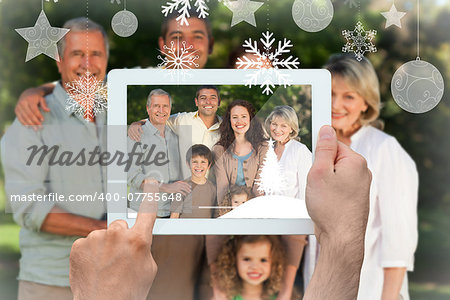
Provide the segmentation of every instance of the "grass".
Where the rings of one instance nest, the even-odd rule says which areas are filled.
[[[18,261],[20,257],[19,244],[19,233],[20,227],[13,222],[11,214],[4,214],[2,210],[0,213],[0,283],[1,299],[17,299],[17,282],[16,277],[17,277],[19,268]]]
[[[450,285],[437,285],[433,283],[426,283],[422,284],[418,283],[410,282],[409,286],[410,290],[410,296],[412,300],[446,300],[450,299]]]

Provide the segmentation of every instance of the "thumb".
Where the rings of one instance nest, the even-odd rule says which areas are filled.
[[[334,172],[334,166],[337,153],[338,144],[336,134],[333,128],[329,125],[325,125],[320,129],[319,134],[319,138],[316,145],[315,154],[315,158],[312,167],[312,169],[320,170],[326,172]]]

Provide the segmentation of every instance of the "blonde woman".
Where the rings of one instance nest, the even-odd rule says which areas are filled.
[[[295,111],[291,106],[277,106],[265,120],[265,126],[266,130],[270,136],[275,142],[275,152],[286,176],[287,183],[284,195],[290,197],[297,198],[305,200],[305,192],[307,175],[312,163],[312,156],[311,152],[304,144],[300,143],[298,137],[299,131],[298,118]]]
[[[412,271],[414,264],[414,254],[418,241],[417,216],[418,175],[414,162],[394,137],[382,132],[382,123],[378,120],[380,108],[380,95],[378,78],[372,65],[366,58],[359,62],[352,56],[342,55],[333,55],[324,67],[332,73],[332,125],[335,129],[339,140],[348,145],[355,151],[364,156],[372,173],[372,178],[370,200],[370,210],[365,239],[365,254],[361,273],[358,299],[370,300],[391,299],[409,299],[407,278],[406,271]]]

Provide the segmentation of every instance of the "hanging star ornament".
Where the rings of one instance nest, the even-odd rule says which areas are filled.
[[[386,23],[385,28],[387,28],[391,26],[391,25],[395,25],[400,28],[402,28],[401,25],[401,18],[402,18],[407,14],[404,12],[398,12],[394,4],[392,4],[392,6],[389,12],[384,12],[380,13],[386,18]]]
[[[51,26],[43,10],[42,10],[38,18],[34,27],[29,27],[25,28],[15,29],[29,44],[27,49],[26,62],[32,59],[41,54],[44,54],[54,59],[55,60],[59,61],[59,56],[57,46],[57,42],[65,36],[70,30],[62,28],[52,27]]]
[[[232,22],[231,23],[231,27],[244,21],[256,27],[255,12],[265,3],[261,2],[257,2],[248,0],[239,0],[235,1],[224,1],[224,5],[233,12]]]

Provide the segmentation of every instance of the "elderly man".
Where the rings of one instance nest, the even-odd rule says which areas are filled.
[[[164,19],[161,25],[161,34],[158,41],[160,50],[166,52],[165,47],[172,47],[172,41],[175,48],[182,46],[184,41],[187,47],[193,46],[191,50],[195,55],[199,57],[196,61],[196,65],[191,68],[204,68],[207,62],[209,54],[213,51],[214,40],[212,33],[211,24],[207,18],[199,18],[196,11],[192,10],[188,19],[189,25],[182,25],[176,20],[177,14],[171,14]],[[54,85],[53,83],[48,83],[38,87],[25,90],[21,95],[15,109],[16,116],[22,124],[29,125],[41,125],[44,118],[38,107],[41,107],[45,112],[50,110],[46,103],[44,96],[52,92]],[[168,64],[168,68],[172,67]]]
[[[171,98],[169,94],[161,89],[155,89],[150,92],[147,101],[147,110],[149,118],[145,122],[142,128],[143,134],[140,142],[136,142],[130,139],[128,141],[129,152],[133,152],[132,149],[138,148],[141,153],[145,155],[148,151],[152,151],[159,159],[158,163],[145,165],[133,164],[128,172],[128,183],[130,186],[130,192],[134,195],[131,200],[130,207],[138,212],[142,198],[139,193],[145,192],[145,185],[150,181],[157,180],[160,185],[159,191],[169,193],[168,195],[164,194],[158,202],[157,217],[169,217],[171,201],[175,194],[185,195],[190,193],[190,187],[187,183],[180,181],[181,177],[180,166],[180,155],[178,149],[178,137],[166,123],[170,115],[171,107]]]
[[[168,124],[178,136],[179,140],[179,152],[182,158],[186,157],[186,153],[191,146],[195,144],[201,144],[205,145],[211,149],[220,138],[219,127],[222,119],[216,114],[220,103],[220,94],[217,87],[210,85],[206,85],[198,88],[194,100],[198,110],[194,112],[184,112],[172,115],[168,120]],[[129,129],[129,136],[136,141],[140,141],[145,122],[145,119],[132,124]],[[191,176],[189,168],[185,163],[181,163],[183,180]]]
[[[87,121],[83,117],[66,110],[67,93],[66,85],[88,72],[94,75],[100,81],[105,78],[108,56],[108,41],[104,29],[99,25],[83,17],[66,22],[64,28],[70,29],[58,46],[61,60],[56,63],[62,78],[56,85],[52,93],[45,97],[51,111],[43,113],[45,119],[41,130],[35,131],[24,126],[16,119],[3,137],[1,151],[5,177],[5,186],[15,221],[21,226],[20,237],[20,248],[21,252],[18,299],[49,299],[49,295],[55,299],[73,299],[69,283],[69,256],[73,242],[95,230],[106,228],[106,222],[103,218],[106,211],[104,204],[100,202],[78,203],[74,200],[83,197],[93,199],[92,195],[106,192],[106,171],[98,164],[90,165],[78,158],[76,164],[68,165],[70,153],[85,153],[96,148],[105,149],[106,126],[104,114],[98,114],[94,120]],[[37,149],[43,152],[30,154],[30,150]],[[56,149],[52,153],[44,149],[47,147]],[[39,159],[35,159],[37,154],[41,155]],[[17,202],[18,197],[23,200]],[[54,163],[55,157],[58,163]]]

